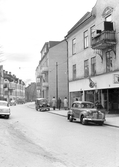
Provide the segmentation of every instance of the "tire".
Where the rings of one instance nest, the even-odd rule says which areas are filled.
[[[103,126],[104,124],[103,120],[102,122],[99,122],[98,125]]]
[[[84,117],[82,114],[81,119],[81,124],[84,125],[86,124],[86,120],[85,122]]]
[[[8,119],[9,119],[9,115],[6,115],[5,118]]]
[[[69,117],[69,121],[72,122],[73,122],[73,116],[71,114]]]

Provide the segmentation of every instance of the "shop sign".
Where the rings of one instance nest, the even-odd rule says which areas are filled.
[[[119,74],[114,74],[114,82],[115,84],[119,84]]]

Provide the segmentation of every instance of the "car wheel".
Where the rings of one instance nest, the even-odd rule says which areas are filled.
[[[8,119],[9,119],[9,115],[6,115],[5,118]]]
[[[104,126],[104,122],[99,122],[98,125],[102,126],[103,124]]]
[[[85,122],[84,117],[82,114],[81,119],[81,124],[84,125],[86,124],[86,120]]]
[[[73,116],[71,114],[69,117],[69,121],[72,122],[73,122]]]

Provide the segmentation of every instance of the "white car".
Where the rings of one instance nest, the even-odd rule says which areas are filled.
[[[10,114],[10,109],[9,105],[7,101],[0,100],[0,116],[4,116],[5,118],[9,119],[11,112]]]

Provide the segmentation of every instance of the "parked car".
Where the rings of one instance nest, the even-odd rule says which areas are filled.
[[[17,99],[17,104],[25,104],[25,100],[23,99]]]
[[[10,106],[16,106],[16,101],[15,100],[11,100],[10,102]]]
[[[47,99],[45,98],[37,98],[35,101],[35,107],[37,111],[47,111],[45,110],[49,111],[50,110],[50,106]]]
[[[0,116],[2,116],[8,119],[10,117],[10,113],[11,114],[9,105],[7,101],[0,100]]]
[[[67,114],[67,118],[71,123],[74,120],[79,120],[83,125],[88,123],[91,122],[101,125],[103,125],[105,120],[105,113],[101,112],[101,110],[97,109],[94,104],[94,103],[86,101],[74,101],[71,108],[68,112]]]

